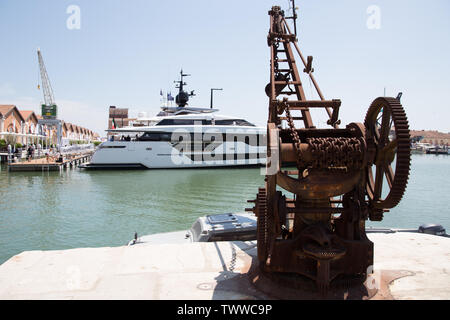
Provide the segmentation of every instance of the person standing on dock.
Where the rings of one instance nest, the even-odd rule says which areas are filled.
[[[12,148],[11,144],[8,144],[8,163],[9,163],[13,162],[11,161],[12,159]]]
[[[27,161],[31,161],[32,160],[32,156],[33,150],[32,145],[29,145],[27,151]]]

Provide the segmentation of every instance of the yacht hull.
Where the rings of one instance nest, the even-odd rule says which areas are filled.
[[[95,152],[92,157],[90,162],[79,166],[80,168],[87,169],[163,169],[186,168],[210,168],[239,167],[253,167],[264,166],[266,163],[266,146],[250,146],[242,142],[224,143],[213,151],[206,149],[195,150],[195,148],[189,149],[178,148],[171,142],[118,141],[103,143]]]

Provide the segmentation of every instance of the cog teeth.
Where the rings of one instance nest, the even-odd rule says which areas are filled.
[[[384,200],[380,200],[375,203],[373,207],[389,209],[394,207],[399,203],[403,196],[408,182],[411,163],[410,136],[409,123],[404,109],[399,101],[396,98],[382,97],[374,100],[367,112],[364,124],[367,131],[375,128],[374,121],[382,108],[388,109],[392,118],[397,141],[397,152],[396,166],[394,174],[394,179],[389,193]],[[367,188],[370,190],[374,190],[374,181],[369,179]],[[368,191],[370,200],[373,201],[373,193],[369,192]],[[367,170],[371,170],[370,166]]]

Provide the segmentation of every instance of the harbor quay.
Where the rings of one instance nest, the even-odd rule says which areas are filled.
[[[92,155],[92,151],[87,151],[82,153],[75,153],[63,155],[55,156],[50,156],[38,159],[33,159],[16,163],[8,163],[8,171],[55,171],[79,165],[88,161]]]
[[[98,141],[99,135],[90,130],[74,124],[61,120],[45,121],[42,115],[37,115],[32,111],[20,111],[16,105],[0,105],[0,162],[8,164],[8,171],[53,171],[82,164],[89,160],[94,150],[94,141]]]
[[[0,104],[0,139],[6,141],[4,143],[25,145],[41,143],[43,145],[57,145],[57,134],[56,127],[48,125],[38,120],[43,120],[43,116],[35,114],[35,112],[30,110],[20,110],[16,105]],[[76,141],[83,141],[88,142],[98,140],[99,134],[80,126],[61,120],[61,135],[62,139]],[[1,145],[2,149],[5,146]]]
[[[131,246],[89,248],[49,251],[26,251],[14,256],[0,266],[0,299],[88,299],[215,300],[316,299],[322,297],[316,292],[299,294],[299,291],[273,283],[261,276],[256,265],[257,245],[256,241],[222,241],[218,242],[197,242],[182,244],[150,244]],[[374,242],[375,258],[373,269],[365,284],[365,290],[352,292],[345,289],[329,295],[326,299],[419,300],[450,299],[450,238],[420,233],[395,232],[391,233],[370,233],[369,238]]]

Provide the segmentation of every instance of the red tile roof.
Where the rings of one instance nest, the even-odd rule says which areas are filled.
[[[16,110],[18,114],[22,121],[25,121],[23,117],[20,113],[16,106],[14,105],[0,105],[0,115],[4,117],[8,116],[14,110]]]
[[[13,105],[0,105],[0,115],[5,116],[16,106]]]
[[[37,118],[37,117],[34,113],[34,111],[27,110],[25,111],[19,111],[22,116],[26,122],[33,114],[34,114],[35,117]]]
[[[38,119],[43,119],[42,115],[35,114],[34,111],[29,110],[19,111],[17,107],[14,105],[0,105],[0,116],[6,117],[7,116],[14,110],[16,110],[18,114],[22,121],[27,121],[34,113],[34,116]],[[62,120],[62,124],[69,130],[73,132],[83,133],[85,134],[89,134],[93,136],[99,136],[99,135],[91,130],[66,122]]]

